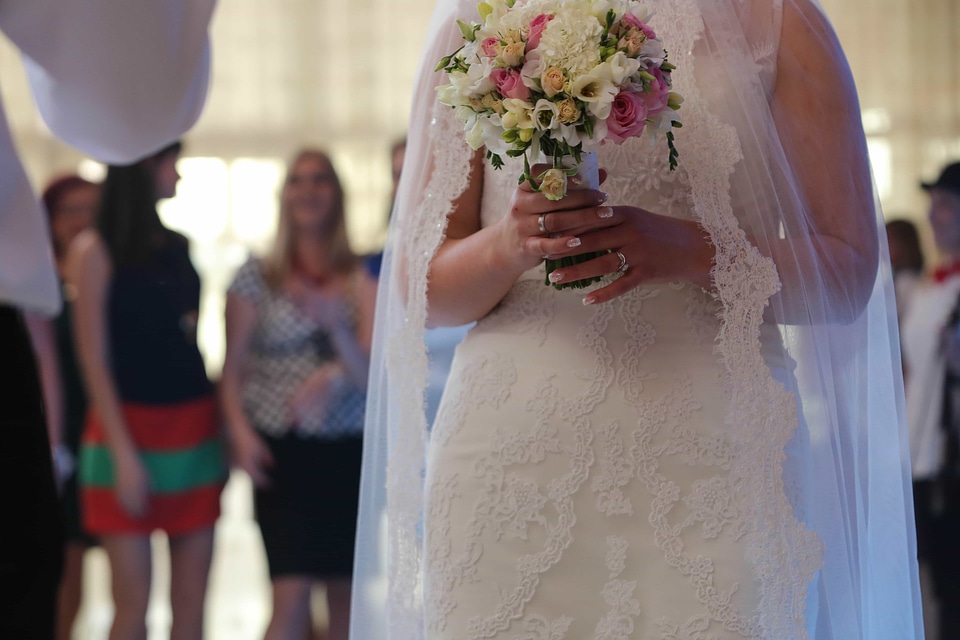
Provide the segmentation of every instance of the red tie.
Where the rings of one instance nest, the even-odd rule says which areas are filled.
[[[933,272],[933,278],[936,283],[941,283],[954,275],[960,274],[960,261],[952,261],[952,262],[942,265]]]

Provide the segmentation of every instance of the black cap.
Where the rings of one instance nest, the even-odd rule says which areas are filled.
[[[960,162],[956,162],[946,166],[943,170],[936,182],[932,183],[921,182],[921,186],[924,190],[939,189],[949,190],[956,193],[960,193]]]

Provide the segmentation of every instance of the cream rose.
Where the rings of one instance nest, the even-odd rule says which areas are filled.
[[[506,46],[500,51],[499,58],[503,65],[504,66],[510,68],[519,66],[523,58],[525,51],[525,44],[522,42],[515,42]]]
[[[576,104],[574,100],[570,98],[567,98],[557,103],[557,118],[560,123],[565,124],[572,124],[581,118],[581,110]]]
[[[547,97],[551,98],[562,91],[566,80],[564,73],[560,68],[554,66],[545,70],[541,76],[541,85],[543,90]]]
[[[552,201],[556,201],[561,199],[566,195],[567,189],[567,176],[563,169],[559,168],[553,168],[548,170],[542,175],[539,190],[546,198]]]

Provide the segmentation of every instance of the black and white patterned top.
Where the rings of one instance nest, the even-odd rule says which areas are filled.
[[[301,311],[288,294],[270,288],[264,280],[260,261],[251,257],[238,271],[227,292],[252,302],[257,307],[258,315],[247,361],[244,367],[243,402],[246,415],[255,428],[271,436],[280,436],[295,428],[297,432],[307,436],[330,440],[361,436],[364,422],[365,394],[357,386],[345,379],[335,382],[327,403],[315,412],[300,416],[295,426],[290,418],[289,399],[302,383],[322,364],[334,361],[338,358],[330,337],[325,329]]]

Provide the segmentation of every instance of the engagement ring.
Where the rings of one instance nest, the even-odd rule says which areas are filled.
[[[621,251],[617,250],[615,253],[619,259],[620,263],[617,269],[617,272],[622,274],[626,272],[629,268],[629,264],[625,256]]]

